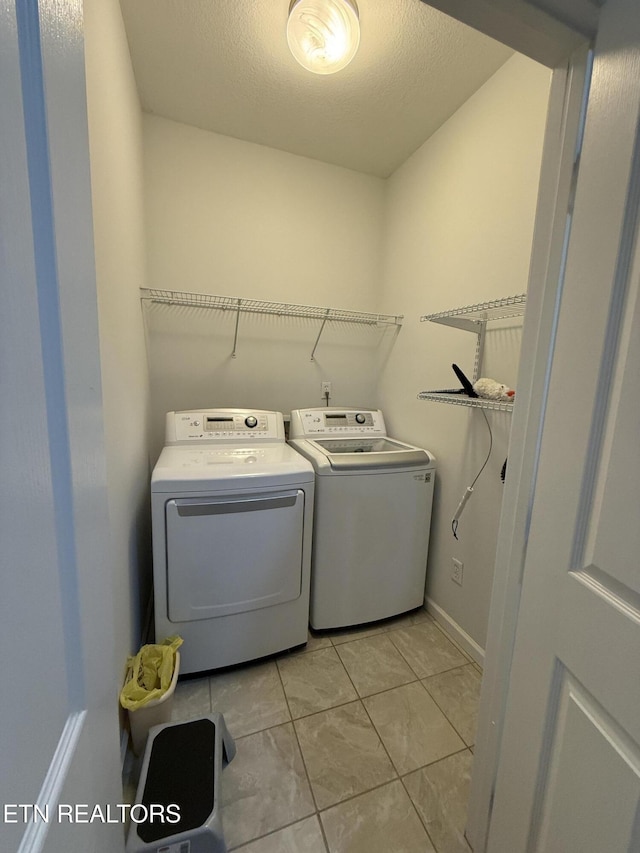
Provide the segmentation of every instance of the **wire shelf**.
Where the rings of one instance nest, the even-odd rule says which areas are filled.
[[[526,293],[501,299],[467,306],[433,314],[421,316],[421,322],[431,321],[457,326],[461,328],[470,328],[465,324],[461,324],[459,320],[466,320],[472,324],[482,324],[488,321],[506,319],[523,316],[526,306]]]
[[[404,316],[303,305],[292,303],[283,303],[216,295],[146,288],[141,288],[141,301],[179,306],[186,306],[235,312],[236,317],[232,356],[236,357],[238,337],[239,317],[241,313],[265,314],[274,316],[313,319],[320,321],[321,326],[311,353],[311,361],[314,361],[316,349],[327,322],[353,323],[371,326],[401,326]]]
[[[296,304],[275,302],[215,295],[143,288],[141,292],[141,300],[174,305],[183,305],[215,309],[282,316],[301,317],[311,319],[356,323],[371,325],[402,325],[403,315],[393,315]]]
[[[472,398],[464,395],[452,394],[443,394],[426,391],[421,392],[417,395],[418,399],[423,400],[460,406],[485,409],[496,411],[513,412],[514,401],[499,401],[481,398]]]

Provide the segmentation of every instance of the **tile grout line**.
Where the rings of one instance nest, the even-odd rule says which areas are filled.
[[[398,770],[389,753],[375,725],[368,712],[360,694],[335,646],[332,644],[331,648],[333,648],[344,671],[356,694],[356,699],[342,704],[318,711],[312,714],[306,716],[309,717],[331,710],[353,704],[357,701],[362,708],[372,727],[372,730],[375,734],[390,763],[390,765],[395,774],[395,778],[391,780],[387,780],[379,785],[352,795],[329,806],[325,809],[317,811],[323,837],[328,852],[329,846],[324,827],[321,815],[328,810],[375,790],[384,787],[392,782],[401,779]],[[314,800],[317,807],[317,803],[309,777],[302,749],[298,739],[298,743]],[[296,733],[296,738],[298,738],[298,734],[294,723],[294,730]]]
[[[316,816],[320,825],[327,853],[329,853],[321,822],[319,818],[319,812],[311,784],[303,754],[300,745],[284,684],[276,659],[273,655],[271,658],[275,666],[285,702],[290,719],[282,723],[278,723],[272,726],[268,726],[235,739],[236,741],[277,728],[282,726],[291,725],[299,752],[313,804],[314,808],[313,812],[289,823],[253,838],[236,847],[230,848],[230,851],[240,850],[244,847],[290,827],[313,816]],[[211,678],[214,676],[209,676],[209,689],[211,698]]]
[[[428,675],[418,676],[417,680],[421,681],[430,678],[452,672],[453,670],[467,666],[471,666],[470,662],[466,661],[465,663],[459,664],[454,665],[446,669],[435,672]]]
[[[380,733],[377,728],[374,721],[369,712],[364,702],[362,702],[363,707],[380,742],[384,750],[387,755],[396,774],[396,778],[400,779],[400,773],[387,748],[382,738]]]
[[[420,814],[415,803],[408,790],[404,781],[404,777],[400,777],[400,781],[412,807],[420,823],[423,827],[428,839],[432,846],[435,853],[440,853],[440,852],[429,832],[426,822]]]
[[[239,850],[245,849],[256,842],[263,840],[280,832],[286,829],[288,829],[304,821],[314,817],[318,818],[318,822],[321,826],[321,821],[319,819],[319,811],[315,812],[293,821],[289,823],[247,841],[235,847],[229,849],[229,853],[234,853]]]
[[[353,688],[359,701],[360,701],[362,705],[362,697],[344,663],[337,648],[334,647],[337,656],[347,676],[347,677]],[[346,645],[345,643],[340,645]],[[367,638],[361,638],[364,639],[369,639]]]
[[[388,758],[392,769],[396,775],[394,780],[388,780],[373,788],[358,793],[344,799],[321,811],[326,811],[334,806],[340,805],[343,802],[347,802],[352,799],[363,794],[381,787],[386,784],[399,778],[399,774],[396,767],[389,754],[375,725],[371,719],[359,693],[340,655],[335,646],[332,645],[349,681],[351,684],[356,694],[356,699],[338,706],[334,706],[315,713],[323,713],[336,707],[344,707],[355,702],[359,703],[370,722],[372,726],[372,730],[376,735],[380,744]],[[328,851],[329,848],[328,841],[325,834],[324,827],[321,817],[321,812],[319,809],[318,813],[323,834]],[[367,639],[366,637],[361,639]],[[312,714],[307,716],[313,716]]]
[[[419,772],[445,761],[456,755],[460,755],[466,752],[470,752],[470,748],[466,744],[463,748],[455,750],[455,751],[419,767],[413,769],[399,776],[401,780],[405,779],[412,774]]]
[[[429,676],[422,680],[421,682],[436,705],[461,740],[465,745],[468,748],[476,744],[468,744],[466,740],[456,726],[437,699],[431,692],[424,682],[430,678],[433,678],[443,674],[452,672],[456,669],[462,669],[466,666],[470,666],[472,664],[465,664],[465,665],[449,670],[445,671],[445,673],[438,673],[433,676]]]
[[[418,679],[432,677],[429,675],[421,676],[417,674],[415,669],[411,664],[402,651],[396,644],[390,636],[391,641],[398,652],[403,658],[411,670],[416,674]],[[441,671],[446,672],[472,662],[468,658],[465,652],[454,643],[452,643],[455,647],[462,655],[467,660],[465,664],[457,664],[445,670]],[[452,642],[448,636],[441,629],[441,632],[446,639]],[[406,629],[395,629],[390,631],[387,633],[392,634],[398,630],[408,630]],[[438,627],[439,627],[434,619],[430,621]],[[441,672],[432,673],[430,675],[439,675]],[[409,627],[418,627],[414,625]],[[424,623],[418,623],[419,625]]]
[[[434,703],[447,722],[451,727],[464,745],[463,749],[459,749],[447,755],[428,763],[415,768],[407,773],[401,774],[397,768],[390,755],[389,756],[398,775],[398,778],[402,778],[410,773],[415,772],[431,765],[450,756],[469,749],[469,747],[464,739],[453,725],[442,709],[431,695],[422,681],[418,680],[417,682],[412,682],[410,684],[419,683],[426,692],[429,697],[434,701]],[[382,739],[372,718],[370,717],[372,723],[381,740]],[[368,715],[368,710],[365,705],[365,709]],[[398,688],[390,688],[391,691]],[[400,687],[407,686],[405,685],[400,685]],[[378,696],[382,694],[374,694]],[[390,692],[389,690],[384,692]]]
[[[322,821],[320,817],[320,810],[317,803],[316,797],[310,777],[303,751],[299,740],[299,736],[295,725],[295,721],[292,720],[292,724],[296,740],[305,772],[310,791],[315,808],[315,812],[314,813],[317,818],[326,851],[329,852],[329,846]]]
[[[274,659],[277,675],[278,673],[278,678],[282,691],[285,701],[286,706],[290,717],[290,721],[293,722],[293,716],[287,695],[283,679],[280,670],[277,659]]]
[[[336,652],[341,663],[346,672],[358,698],[366,698],[369,696],[377,695],[398,686],[402,686],[402,684],[394,685],[394,687],[386,688],[362,695],[361,695],[351,677],[340,655],[339,648],[358,642],[362,642],[379,637],[391,635],[396,631],[401,629],[390,629],[389,631],[368,637],[342,643],[337,646],[327,646],[319,649],[297,654],[306,654],[310,655],[326,651],[331,648]],[[464,654],[461,649],[457,649],[465,656],[465,662],[455,664],[445,669],[434,672],[424,675],[419,675],[400,649],[389,636],[389,638],[393,645],[394,650],[400,655],[403,661],[411,671],[415,677],[410,681],[402,683],[407,684],[440,675],[467,666],[473,666],[474,662],[469,660]],[[282,658],[283,661],[289,658]],[[305,714],[304,716],[308,716],[311,714]],[[312,714],[317,712],[313,710]]]
[[[369,713],[363,700],[359,693],[338,653],[338,657],[339,657],[347,675],[353,686],[358,696],[358,700],[371,724],[372,728],[376,735],[384,751],[388,758],[397,778],[399,778],[399,773],[397,768],[391,757],[387,748],[374,722]]]
[[[403,682],[394,686],[362,695],[355,684],[355,682],[351,679],[353,686],[360,699],[373,695],[377,695],[395,687],[402,686],[402,684],[414,683],[414,681],[421,679],[389,637],[388,638],[394,650],[400,655],[402,660],[407,666],[415,678],[407,682]],[[375,638],[376,637],[386,637],[393,632],[389,631],[388,632],[372,637],[362,638],[362,640],[352,641],[355,642],[364,642]],[[348,670],[344,662],[337,647],[336,646],[336,651],[349,675]],[[340,647],[349,645],[351,643],[342,643]]]
[[[320,817],[327,812],[339,807],[360,797],[370,794],[396,782],[402,782],[402,777],[398,775],[395,778],[382,782],[367,790],[354,794],[352,794],[339,801],[328,806],[318,812],[318,816]]]
[[[402,651],[399,647],[393,640],[391,636],[389,638],[395,648],[409,667],[419,680],[422,677],[428,677],[426,676],[421,676],[417,673],[415,668],[411,664]],[[405,629],[396,629],[388,631],[388,634],[392,634],[399,630],[407,630]],[[415,625],[409,627],[416,627]]]
[[[360,699],[358,692],[349,675],[340,657],[333,646],[317,650],[318,652],[322,651],[323,652],[330,649],[336,652],[336,656],[341,666],[342,666],[353,689],[356,696],[343,702],[313,711],[309,713],[302,714],[294,717],[290,707],[285,685],[280,672],[280,668],[278,666],[278,671],[287,703],[291,716],[292,721],[305,718],[335,708],[344,706]]]
[[[291,725],[293,729],[295,739],[299,750],[311,796],[314,807],[314,811],[310,813],[281,826],[275,828],[263,834],[247,840],[237,847],[230,848],[230,852],[241,849],[255,842],[302,822],[303,821],[315,816],[319,818],[320,813],[315,800],[312,787],[309,780],[308,773],[293,721],[292,720],[242,736],[239,740],[269,731],[275,728]]]
[[[459,755],[465,752],[470,752],[469,748],[465,746],[465,749],[459,750],[421,767],[408,772],[399,778],[407,795],[434,849],[435,853],[440,853],[439,847],[431,836],[428,829],[426,820],[424,820],[418,811],[412,796],[407,788],[405,780],[408,776],[426,769],[427,767],[431,767],[450,758],[455,755]],[[468,844],[466,837],[463,833],[464,840]]]
[[[294,718],[291,709],[280,669],[276,662],[276,668],[285,700],[291,719],[291,723],[298,748],[305,773],[305,775],[315,809],[314,813],[317,818],[325,848],[325,850],[329,853],[329,847],[323,825],[321,820],[316,798],[311,781],[296,727]]]
[[[475,659],[472,658],[470,654],[465,651],[459,642],[455,640],[437,620],[433,619],[433,621],[436,626],[445,637],[447,639],[457,648],[470,663],[476,663]]]

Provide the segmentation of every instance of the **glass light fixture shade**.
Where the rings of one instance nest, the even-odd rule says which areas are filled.
[[[287,25],[287,40],[292,54],[301,65],[312,72],[325,75],[334,73],[342,69],[353,59],[359,46],[360,34],[358,11],[355,0],[292,0]]]

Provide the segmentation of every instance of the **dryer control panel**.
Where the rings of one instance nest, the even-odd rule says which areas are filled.
[[[303,409],[292,411],[290,434],[290,438],[348,435],[386,435],[386,431],[383,416],[380,410],[363,409],[363,410],[340,409],[333,408]]]
[[[223,409],[209,410],[170,412],[166,415],[165,443],[169,445],[174,444],[219,442],[232,441],[236,444],[244,442],[284,441],[284,430],[283,415],[279,412],[255,410]]]

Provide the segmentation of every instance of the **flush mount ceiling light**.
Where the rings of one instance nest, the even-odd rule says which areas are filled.
[[[355,0],[292,0],[289,10],[287,29],[287,40],[292,54],[301,65],[312,72],[325,75],[334,73],[345,67],[353,58],[358,48],[360,37],[358,11]]]

